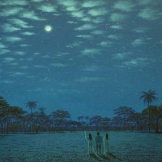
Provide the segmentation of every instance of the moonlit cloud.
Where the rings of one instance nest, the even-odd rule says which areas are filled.
[[[125,61],[123,64],[126,66],[132,67],[143,66],[147,66],[149,63],[150,62],[154,61],[146,58],[135,58],[137,59],[132,59],[129,61]]]
[[[30,0],[33,2],[43,2],[45,0]]]
[[[80,27],[74,29],[76,30],[80,30],[78,31],[85,30],[91,30],[95,28],[95,26],[91,24],[86,24]]]
[[[144,42],[143,38],[139,38],[135,40],[134,40],[132,44],[134,46],[139,46],[143,44],[144,44]]]
[[[158,19],[160,15],[158,11],[158,10],[153,9],[149,8],[144,8],[146,9],[142,9],[140,13],[137,15],[140,17],[147,20],[154,20]]]
[[[110,20],[113,21],[117,21],[117,22],[125,20],[126,16],[126,15],[119,13],[112,13],[110,17]]]
[[[12,75],[14,76],[21,76],[25,74],[26,73],[19,72],[17,72]]]
[[[104,1],[96,0],[95,1],[91,0],[89,1],[87,1],[83,2],[82,6],[86,8],[88,8],[97,7],[102,5],[106,3]]]
[[[0,81],[0,83],[11,84],[15,83],[13,82],[15,81],[7,80],[2,80],[4,81]]]
[[[94,23],[99,24],[105,21],[104,20],[104,19],[100,17],[94,17],[96,18],[91,21]]]
[[[54,67],[66,67],[67,65],[60,63],[52,63],[51,65]]]
[[[4,62],[11,62],[15,60],[15,58],[11,57],[5,57],[4,60]]]
[[[4,32],[14,32],[20,30],[20,28],[15,27],[10,24],[3,24],[2,27]]]
[[[148,31],[148,29],[144,27],[140,27],[132,30],[135,31],[137,33],[144,33]]]
[[[138,1],[140,2],[137,2],[141,5],[148,5],[156,3],[154,2],[156,1],[148,0],[141,0],[143,1],[139,0]]]
[[[27,47],[31,45],[28,44],[21,44],[20,47]]]
[[[135,5],[135,4],[127,0],[125,1],[119,1],[115,3],[114,8],[115,9],[116,9],[127,12],[133,11],[132,10]]]
[[[113,59],[121,60],[126,58],[128,56],[132,54],[129,52],[123,52],[121,53],[117,53],[113,54]]]
[[[48,3],[46,3],[42,4],[42,5],[38,7],[38,9],[44,12],[50,12],[48,13],[52,12],[56,12],[56,7]]]
[[[0,55],[2,55],[10,52],[10,50],[3,48],[1,49],[0,50]]]
[[[15,55],[24,56],[25,54],[26,53],[21,51],[17,51],[16,50]]]
[[[108,47],[112,45],[112,42],[110,41],[103,41],[98,44],[99,45],[103,47]]]
[[[95,82],[103,80],[102,78],[96,77],[90,77],[84,76],[86,77],[80,77],[82,78],[75,80],[78,82],[86,83],[87,82]]]
[[[78,12],[73,12],[71,13],[72,17],[79,18],[83,18],[84,17],[84,13],[81,11],[76,11]]]
[[[66,46],[66,47],[71,48],[81,46],[79,45],[83,42],[74,42],[74,43],[67,45]]]
[[[22,28],[32,28],[32,26],[29,26],[28,23],[23,20],[16,18],[11,18],[13,19],[9,19],[9,23],[10,22],[13,24]]]
[[[16,42],[22,41],[22,38],[14,36],[12,37],[7,37],[6,36],[5,41],[13,43]]]
[[[12,16],[19,14],[21,10],[22,12],[23,8],[19,7],[11,7],[13,8],[2,9],[0,13],[0,17],[1,16],[5,17]]]
[[[4,44],[0,43],[0,48],[6,48],[6,46]]]
[[[42,69],[46,68],[46,66],[40,65],[34,65],[34,68]],[[30,59],[29,61],[31,61]]]
[[[97,9],[92,9],[87,12],[92,16],[101,16],[107,14],[107,10],[104,8],[101,8]]]
[[[104,34],[104,31],[99,30],[95,30],[91,32],[92,34],[96,35],[100,35]]]
[[[93,64],[92,65],[88,65],[83,68],[84,71],[94,72],[99,70],[99,67],[97,65]]]
[[[120,25],[113,25],[109,27],[113,29],[120,30],[124,28]]]
[[[40,21],[45,20],[45,19],[38,17],[34,11],[30,11],[26,10],[27,11],[23,11],[20,15],[22,18],[26,18],[32,20]]]
[[[27,31],[20,34],[30,36],[32,35],[36,35],[35,34],[34,32],[27,32]]]
[[[68,8],[74,6],[76,7],[78,4],[79,3],[75,0],[62,0],[64,1],[57,0],[57,3],[65,7],[66,10]]]
[[[3,1],[5,2],[1,2],[1,5],[9,6],[8,5],[14,6],[17,5],[23,6],[28,4],[26,0],[16,0],[12,1],[8,0]]]
[[[94,48],[90,49],[86,49],[82,51],[81,50],[82,56],[87,56],[92,57],[96,55],[100,54],[100,50],[99,49],[95,49]]]
[[[81,38],[90,39],[94,38],[90,35],[76,35],[76,37]]]
[[[113,35],[108,35],[108,38],[114,40],[119,40],[121,38],[119,36]]]

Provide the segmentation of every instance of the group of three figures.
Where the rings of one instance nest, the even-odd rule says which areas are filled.
[[[109,137],[107,133],[106,134],[104,138],[103,140],[103,138],[98,131],[97,134],[95,138],[96,150],[97,154],[101,154],[102,152],[102,146],[104,149],[103,153],[107,154],[110,150],[108,149],[110,149],[109,146]],[[85,133],[85,137],[88,142],[88,152],[89,154],[93,154],[94,153],[93,150],[93,145],[94,141],[92,137],[92,135],[90,132],[87,136],[86,130]]]

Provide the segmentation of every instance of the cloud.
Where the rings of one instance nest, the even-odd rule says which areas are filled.
[[[92,20],[92,22],[98,24],[103,22],[105,20],[103,18],[99,17],[94,17],[96,18]]]
[[[4,44],[0,43],[0,48],[6,48],[6,46]]]
[[[93,64],[91,65],[86,66],[82,69],[85,71],[92,72],[94,72],[99,70],[99,67],[97,65]]]
[[[4,32],[14,32],[20,30],[20,28],[15,27],[10,24],[3,24],[2,27]]]
[[[90,35],[76,35],[76,37],[88,39],[92,39],[93,37]]]
[[[40,65],[34,65],[34,68],[42,69],[46,68],[46,66]],[[30,59],[29,61],[31,61]]]
[[[123,63],[125,66],[129,66],[130,68],[130,66],[134,67],[141,66],[147,66],[151,60],[152,63],[153,61],[153,60],[145,58],[135,58],[137,59],[132,59],[129,61],[127,61]]]
[[[38,9],[44,12],[50,12],[48,13],[52,12],[56,12],[56,7],[55,6],[50,4],[51,3],[46,3],[42,4],[42,5],[38,7]]]
[[[122,11],[129,12],[133,10],[131,9],[135,6],[134,3],[127,1],[119,1],[114,4],[114,9],[117,9]]]
[[[144,42],[143,38],[139,38],[135,40],[134,40],[132,44],[134,46],[139,46],[143,44],[144,44]]]
[[[7,80],[4,80],[0,81],[2,83],[9,84],[13,84],[14,82],[15,81]]]
[[[78,11],[74,12],[71,12],[72,17],[79,18],[84,18],[85,15],[84,15],[83,11]]]
[[[45,0],[30,0],[33,2],[43,2]]]
[[[138,27],[140,28],[136,28],[132,30],[135,31],[137,33],[144,33],[148,31],[148,29],[144,27]]]
[[[14,36],[12,37],[7,37],[6,36],[5,41],[13,43],[17,42],[22,41],[22,38]]]
[[[81,50],[82,56],[94,57],[96,55],[100,54],[100,50],[98,49],[93,48],[91,49],[86,49],[82,51]]]
[[[92,16],[102,16],[108,13],[106,9],[104,8],[100,8],[96,9],[92,9],[87,12]]]
[[[132,53],[128,52],[123,52],[121,53],[117,53],[113,55],[113,58],[119,60],[121,60],[125,58]]]
[[[88,8],[97,7],[102,5],[105,4],[104,1],[97,0],[93,1],[95,0],[89,0],[91,1],[87,1],[83,2],[82,7]]]
[[[55,67],[66,67],[67,65],[60,63],[52,63],[51,65]]]
[[[78,31],[85,30],[91,30],[95,28],[95,26],[91,24],[86,24],[77,28],[74,29],[76,30],[80,30]]]
[[[11,57],[5,57],[4,60],[4,62],[11,62],[15,60],[15,58]]]
[[[112,42],[110,41],[103,41],[98,44],[99,45],[103,47],[108,47],[112,45]]]
[[[81,46],[79,45],[83,42],[78,41],[80,42],[75,42],[71,44],[65,46],[68,48],[71,48]]]
[[[22,28],[32,28],[32,26],[29,26],[28,23],[23,20],[16,18],[11,18],[13,19],[9,19],[9,22],[16,25],[17,26],[21,27]]]
[[[25,55],[25,52],[20,51],[16,51],[15,54],[16,55],[22,56]]]
[[[0,55],[2,55],[10,52],[10,50],[2,48],[1,50],[0,48]]]
[[[119,40],[121,38],[119,36],[113,35],[108,35],[108,38],[114,40]]]
[[[84,76],[86,77],[80,77],[82,78],[75,80],[78,82],[86,83],[87,82],[93,82],[96,81],[94,82],[99,81],[104,80],[102,78],[98,77],[90,77]]]
[[[122,21],[126,19],[127,16],[123,14],[119,13],[112,13],[110,17],[110,20],[113,21],[118,21],[116,22],[121,21]]]
[[[16,72],[11,76],[21,76],[25,74],[25,73],[20,72]]]
[[[97,35],[103,35],[104,33],[104,31],[99,30],[95,30],[91,32],[92,34]]]
[[[38,17],[34,11],[30,11],[26,10],[27,11],[23,11],[20,15],[20,17],[25,18],[32,20],[40,21],[45,20],[45,19]]]
[[[157,1],[159,0],[154,1],[150,0],[138,0],[138,3],[141,5],[159,5],[160,2],[161,4],[161,0]]]
[[[58,57],[61,57],[69,55],[69,53],[63,52],[59,52],[55,55]]]
[[[120,25],[113,25],[109,27],[116,30],[120,30],[124,28]]]
[[[20,34],[30,36],[32,35],[36,35],[35,34],[34,32],[27,32],[27,31]]]
[[[146,9],[142,9],[140,13],[137,15],[140,17],[147,20],[155,20],[159,18],[160,14],[161,13],[157,10],[149,8],[144,8]]]
[[[5,5],[6,6],[10,5],[13,6],[17,6],[18,5],[23,6],[28,4],[26,0],[21,1],[23,0],[16,0],[12,1],[8,0],[3,1],[5,2],[1,2],[1,5]]]
[[[12,7],[14,8],[9,8],[1,10],[0,15],[1,16],[6,17],[10,16],[14,16],[20,13],[21,10],[22,12],[23,8],[19,7]]]
[[[19,46],[23,47],[27,47],[31,45],[26,44],[22,44]]]

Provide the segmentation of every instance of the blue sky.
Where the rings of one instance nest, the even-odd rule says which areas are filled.
[[[126,106],[131,107],[137,111],[140,111],[146,107],[139,98],[142,91],[155,90],[159,99],[155,104],[161,104],[162,86],[162,34],[161,30],[162,26],[162,4],[160,0],[153,1],[149,0],[60,0],[1,0],[0,5],[0,83],[0,95],[4,97],[11,105],[19,106],[26,110],[25,102],[30,101],[37,101],[38,107],[45,107],[47,114],[58,109],[68,110],[73,119],[81,115],[90,117],[96,115],[113,117],[113,110],[121,106]],[[52,30],[48,31],[45,28],[48,24]]]

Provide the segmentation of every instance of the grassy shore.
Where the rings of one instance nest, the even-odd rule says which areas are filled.
[[[84,137],[84,132],[66,132],[64,133],[58,133],[26,134],[18,134],[0,135],[0,146],[1,144],[0,151],[1,155],[0,157],[0,161],[7,162],[68,162],[91,162],[100,161],[104,162],[109,161],[118,162],[116,161],[131,162],[159,162],[162,158],[162,144],[161,146],[162,140],[162,134],[135,133],[125,132],[127,133],[121,132],[109,132],[110,140],[110,148],[111,154],[105,154],[97,155],[95,152],[95,145],[94,148],[94,154],[88,156],[87,146],[87,142]],[[94,138],[97,132],[91,132]],[[105,136],[105,132],[101,132],[101,135]]]

